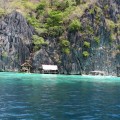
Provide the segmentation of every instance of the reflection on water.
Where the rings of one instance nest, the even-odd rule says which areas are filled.
[[[3,120],[17,120],[21,119],[28,120],[120,120],[120,78],[110,77],[104,77],[82,76],[66,76],[62,75],[28,74],[6,73],[0,73],[0,119]]]

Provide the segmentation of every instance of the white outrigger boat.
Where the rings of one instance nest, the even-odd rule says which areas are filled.
[[[89,75],[91,75],[98,76],[96,75],[105,76],[108,75],[103,71],[90,71]]]
[[[97,71],[90,71],[88,75],[84,74],[81,76],[107,76],[107,73],[103,71],[99,71],[95,70]]]

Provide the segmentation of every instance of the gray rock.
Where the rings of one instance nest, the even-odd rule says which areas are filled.
[[[26,19],[19,13],[15,11],[13,11],[13,12],[5,17],[0,23],[0,69],[6,71],[18,71],[20,67],[21,64],[24,63],[25,60],[29,58],[31,45],[31,38],[33,33],[33,29],[28,25]]]
[[[15,11],[5,17],[0,23],[0,71],[19,71],[20,67],[25,61],[26,60],[31,59],[33,68],[33,72],[39,72],[39,68],[40,68],[42,64],[53,64],[58,65],[60,74],[88,74],[90,70],[91,71],[95,70],[99,70],[107,72],[110,75],[116,75],[117,72],[116,69],[120,64],[120,51],[116,49],[118,48],[117,47],[120,43],[120,37],[119,33],[116,37],[116,40],[111,43],[113,44],[110,43],[110,39],[109,37],[110,31],[106,29],[105,17],[101,15],[100,22],[101,22],[97,30],[96,26],[94,24],[94,16],[91,17],[89,13],[86,13],[83,18],[80,18],[81,22],[84,27],[87,25],[85,21],[87,20],[95,32],[97,31],[100,37],[100,41],[99,45],[97,45],[90,34],[86,34],[85,38],[81,35],[83,34],[79,32],[73,33],[67,33],[67,36],[70,41],[70,51],[72,51],[68,55],[62,52],[62,49],[57,38],[52,38],[48,36],[45,40],[50,44],[46,47],[47,46],[42,46],[40,50],[34,53],[32,53],[32,36],[34,32],[33,28],[29,25],[24,17],[19,13]],[[87,41],[91,43],[91,47],[87,50],[90,54],[90,56],[86,58],[82,55],[83,51],[87,51],[86,50],[83,46],[84,41]],[[113,21],[117,21],[117,17],[115,12],[119,12],[118,8],[117,6],[115,10],[113,10],[111,6],[111,10],[109,12],[110,16]],[[115,6],[117,4],[115,3],[110,3]],[[101,7],[103,3],[99,2],[99,3]],[[118,32],[119,30],[115,31]]]

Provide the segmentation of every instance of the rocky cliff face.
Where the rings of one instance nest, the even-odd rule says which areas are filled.
[[[37,66],[41,66],[42,63],[49,64],[57,64],[59,67],[60,73],[69,74],[79,74],[83,73],[84,74],[88,74],[90,70],[91,71],[96,70],[105,71],[107,74],[112,75],[116,75],[116,67],[120,65],[120,50],[119,52],[118,47],[120,44],[120,27],[119,23],[120,19],[119,17],[120,13],[120,2],[117,0],[114,1],[112,0],[105,1],[101,0],[97,0],[99,1],[94,1],[94,4],[89,4],[88,8],[86,8],[83,15],[79,17],[79,19],[82,23],[83,29],[82,31],[71,32],[67,31],[66,35],[70,42],[70,54],[66,54],[62,52],[61,47],[59,43],[59,39],[55,38],[51,38],[49,37],[48,36],[47,41],[49,41],[49,45],[46,49],[44,46],[41,50],[36,53],[35,54],[33,61],[33,66],[34,64],[37,69]],[[83,51],[87,51],[90,55],[87,57],[83,56]],[[90,47],[85,46],[84,43],[85,41],[90,43]],[[45,55],[45,54],[48,55],[44,58],[46,58],[46,60],[41,57]],[[114,27],[111,26],[113,25]]]
[[[12,71],[19,70],[21,64],[25,62],[25,60],[26,60],[30,59],[31,55],[30,54],[32,53],[32,60],[33,72],[39,72],[39,69],[42,64],[54,64],[58,65],[59,69],[59,72],[63,74],[81,74],[83,73],[88,75],[89,71],[96,70],[106,71],[109,75],[116,75],[116,67],[120,65],[120,52],[118,49],[118,45],[120,45],[120,28],[118,25],[119,18],[120,12],[120,4],[119,0],[112,0],[108,1],[98,0],[100,1],[96,2],[95,6],[91,4],[89,6],[85,11],[83,15],[79,17],[79,22],[80,20],[82,24],[84,29],[82,31],[78,31],[74,32],[67,31],[66,35],[70,42],[70,53],[68,54],[63,53],[62,48],[60,44],[59,39],[48,36],[45,39],[48,44],[48,46],[42,46],[40,50],[36,52],[32,51],[32,36],[34,32],[33,28],[29,26],[27,22],[22,15],[17,12],[13,12],[0,21],[0,70],[7,71]],[[115,25],[114,26],[113,31],[109,28],[110,24],[110,20],[114,21]],[[87,51],[89,52],[89,56],[84,56],[82,52]],[[85,46],[84,41],[85,43],[85,41],[90,43],[90,47]],[[111,37],[112,32],[115,33],[113,42],[111,40],[112,35]]]
[[[33,32],[31,27],[27,24],[27,22],[22,15],[17,12],[13,11],[15,12],[13,12],[5,17],[4,19],[1,19],[0,24],[0,70],[5,71],[18,71],[20,67],[20,66],[25,60],[29,58],[30,54],[31,46],[31,40],[32,32]]]

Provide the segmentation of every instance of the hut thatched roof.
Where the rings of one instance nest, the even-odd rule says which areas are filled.
[[[30,65],[31,64],[26,62],[21,65],[23,67],[33,67]]]

